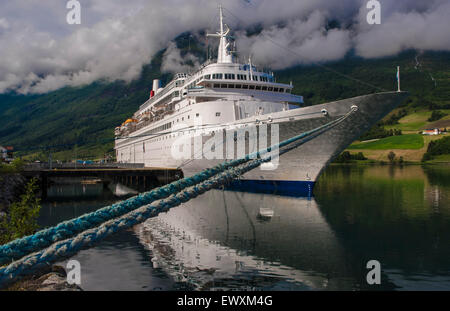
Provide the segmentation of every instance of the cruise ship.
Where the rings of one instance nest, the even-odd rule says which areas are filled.
[[[147,167],[180,168],[185,176],[190,176],[206,168],[211,167],[228,159],[237,158],[256,150],[261,150],[302,133],[316,129],[335,121],[339,122],[288,152],[281,155],[274,161],[244,174],[232,186],[251,191],[275,191],[299,195],[310,195],[316,180],[326,165],[350,144],[403,101],[408,93],[397,91],[377,93],[306,107],[301,96],[292,94],[293,84],[278,83],[272,72],[260,70],[249,59],[247,63],[237,63],[235,47],[229,28],[223,21],[223,11],[219,7],[220,31],[206,36],[219,38],[217,61],[208,60],[193,73],[179,73],[163,88],[159,80],[154,80],[149,99],[141,105],[132,117],[115,129],[115,148],[117,161],[123,163],[142,163]]]

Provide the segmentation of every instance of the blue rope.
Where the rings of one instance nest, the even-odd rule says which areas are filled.
[[[112,205],[41,231],[33,235],[13,241],[1,247],[2,259],[12,259],[20,254],[29,254],[33,251],[42,250],[11,263],[8,267],[0,269],[0,285],[8,281],[17,279],[20,275],[56,260],[62,256],[68,256],[77,252],[82,248],[90,245],[110,234],[144,221],[149,217],[155,216],[161,212],[194,198],[210,189],[224,184],[267,161],[271,159],[271,155],[264,157],[262,156],[275,148],[281,148],[316,133],[329,128],[341,122],[350,115],[352,111],[337,119],[319,127],[284,141],[263,151],[259,151],[240,159],[222,163],[210,169],[205,170],[191,177],[180,180],[146,193]],[[169,199],[160,201],[152,205],[148,205],[156,200],[168,197]],[[67,239],[81,232],[76,238]],[[293,148],[286,148],[281,154]],[[258,160],[250,160],[258,156]],[[42,249],[50,245],[48,249]]]
[[[118,217],[146,204],[149,204],[156,200],[167,197],[174,193],[203,181],[228,168],[243,163],[246,159],[241,159],[228,162],[226,162],[205,170],[191,177],[179,180],[167,185],[133,197],[113,205],[104,207],[94,212],[86,214],[74,219],[63,222],[55,226],[40,231],[32,235],[21,238],[0,246],[0,265],[21,257],[32,252],[48,246],[55,242],[72,236],[78,233],[96,226],[108,220]]]
[[[231,181],[235,178],[256,167],[264,161],[268,161],[271,157],[264,159],[258,159],[243,164],[236,168],[232,168],[188,189],[172,195],[168,198],[139,208],[118,218],[107,221],[98,227],[87,230],[72,238],[57,242],[47,248],[26,256],[12,263],[8,266],[0,269],[0,288],[19,279],[22,276],[30,273],[50,263],[69,257],[73,255],[82,249],[93,245],[107,236],[140,223],[144,222],[148,218],[157,216],[159,213],[168,211],[171,208],[177,206],[194,198],[213,188],[223,185]]]

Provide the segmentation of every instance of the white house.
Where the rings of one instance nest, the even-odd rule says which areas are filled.
[[[425,135],[437,135],[441,134],[441,131],[437,128],[433,129],[429,129],[423,130],[422,134]]]
[[[4,146],[0,146],[0,162],[11,162],[13,159],[13,147],[9,146],[3,147]]]

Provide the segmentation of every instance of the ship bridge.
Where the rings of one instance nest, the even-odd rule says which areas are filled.
[[[133,116],[135,122],[116,128],[116,136],[126,132],[130,133],[154,123],[169,118],[177,111],[192,104],[210,102],[219,100],[246,101],[250,104],[259,102],[269,102],[273,105],[286,108],[292,105],[297,108],[303,104],[303,97],[292,94],[293,84],[278,83],[273,72],[259,70],[253,65],[250,56],[246,64],[236,62],[232,40],[230,29],[223,21],[222,7],[219,7],[220,13],[220,31],[214,34],[207,34],[207,36],[219,38],[218,57],[216,62],[209,60],[200,66],[195,73],[190,74],[184,73],[179,73],[164,87],[160,87],[160,80],[154,80],[149,99],[145,102]],[[154,129],[167,128],[167,124],[160,124]]]

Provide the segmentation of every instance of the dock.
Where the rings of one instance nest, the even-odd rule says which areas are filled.
[[[94,164],[78,165],[76,168],[73,163],[68,163],[71,165],[55,165],[50,169],[47,164],[43,165],[30,165],[24,168],[22,175],[29,179],[34,178],[39,179],[42,198],[46,198],[49,184],[53,181],[59,178],[95,178],[100,180],[105,187],[110,183],[120,183],[132,187],[146,189],[167,184],[184,177],[181,169],[160,167],[146,167],[134,164],[130,165],[108,163],[108,165]]]

